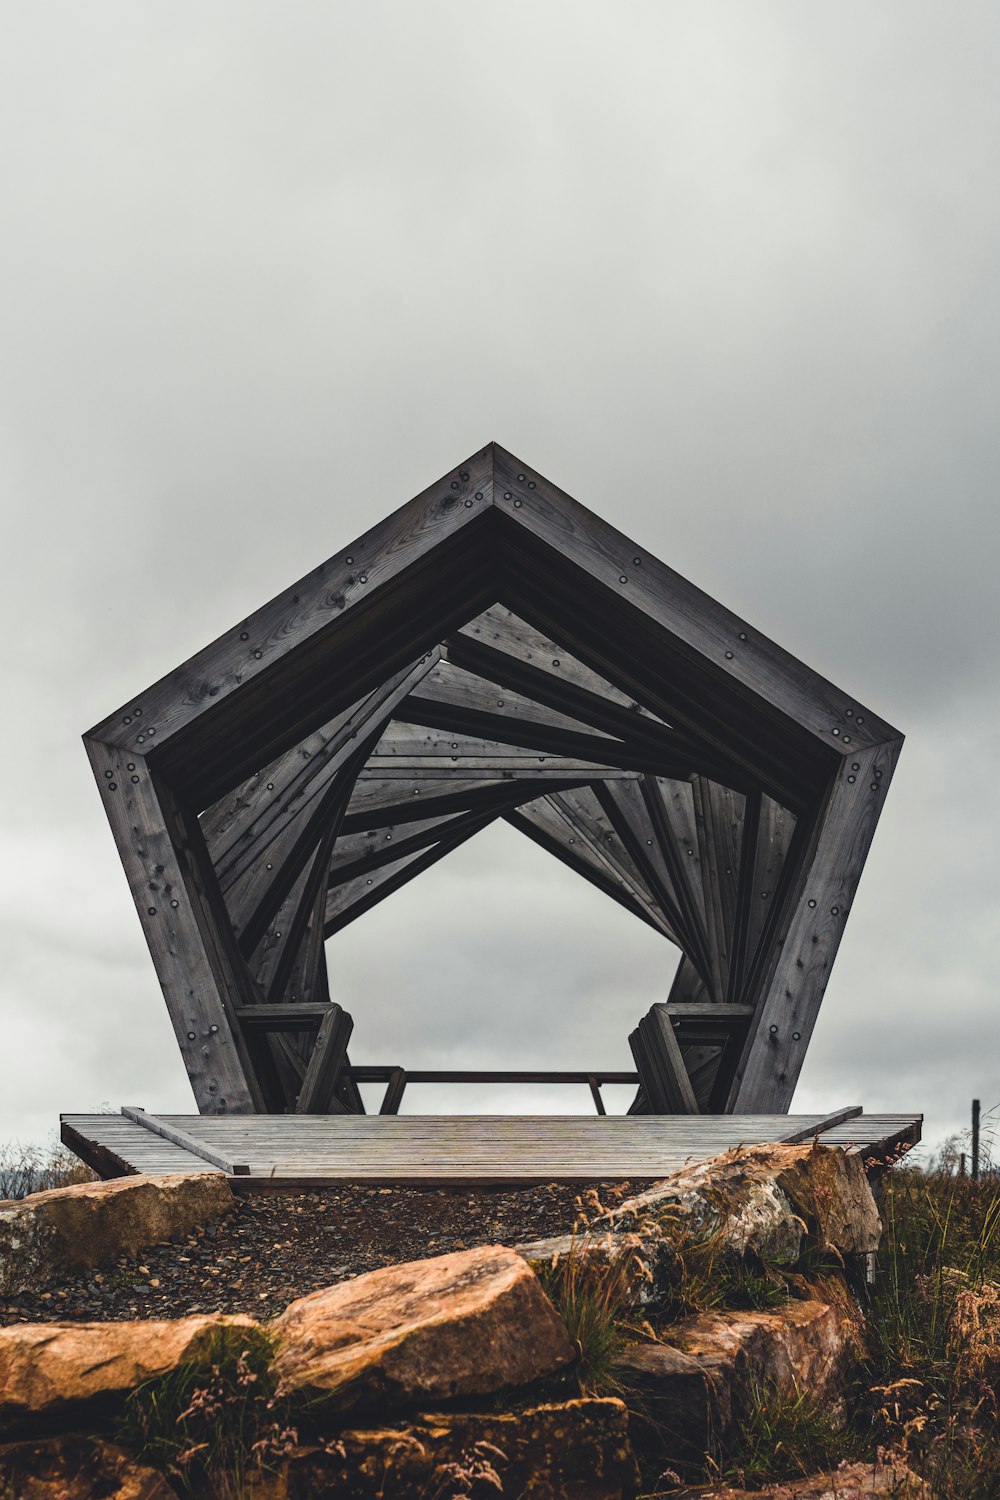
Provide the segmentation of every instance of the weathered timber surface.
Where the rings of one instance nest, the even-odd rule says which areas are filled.
[[[889,1157],[901,1144],[919,1141],[921,1116],[859,1114],[829,1130],[823,1127],[832,1116],[394,1116],[161,1116],[164,1126],[195,1136],[206,1149],[249,1165],[249,1175],[233,1179],[233,1188],[246,1191],[329,1183],[504,1184],[657,1178],[733,1147],[819,1135],[822,1140],[878,1161]],[[193,1159],[147,1130],[117,1116],[63,1116],[63,1136],[75,1151],[80,1141],[111,1151],[131,1170],[156,1174],[189,1168]],[[212,1169],[202,1160],[195,1170]]]
[[[92,730],[86,742],[199,1108],[206,1115],[362,1110],[343,1039],[314,1024],[268,1026],[253,1010],[330,1000],[323,942],[501,816],[675,945],[684,956],[668,998],[689,1010],[641,1022],[635,1034],[643,1084],[633,1110],[772,1114],[788,1109],[901,743],[899,733],[504,450],[492,443]],[[403,1086],[391,1085],[382,1109],[399,1108]]]

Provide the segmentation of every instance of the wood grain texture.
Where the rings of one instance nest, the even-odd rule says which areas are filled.
[[[317,1108],[361,1110],[355,1079],[326,1010],[322,1048],[314,1026],[270,1028],[250,1015],[256,1007],[330,1002],[324,942],[500,816],[680,948],[684,957],[668,996],[636,1029],[645,1073],[634,1109],[786,1110],[901,739],[894,730],[496,445],[490,445],[98,726],[87,743],[200,1108],[221,1113],[291,1109],[326,1054],[335,1061],[305,1092]],[[167,890],[167,920],[152,892]]]
[[[897,739],[857,752],[833,780],[810,847],[787,903],[787,920],[777,938],[766,989],[757,1008],[730,1097],[730,1106],[737,1112],[751,1108],[788,1109],[885,797],[902,741]]]
[[[286,1187],[291,1191],[340,1183],[500,1187],[557,1181],[653,1180],[729,1149],[786,1139],[791,1133],[810,1140],[813,1134],[875,1164],[895,1153],[900,1143],[920,1140],[920,1115],[858,1115],[835,1127],[827,1124],[843,1111],[831,1115],[648,1116],[306,1116],[210,1117],[161,1115],[162,1123],[197,1136],[208,1149],[247,1160],[251,1176],[231,1181],[233,1189],[251,1192]],[[92,1152],[102,1149],[128,1170],[160,1174],[179,1170],[178,1149],[119,1116],[63,1116],[63,1132]],[[196,1170],[212,1170],[204,1160],[188,1155]]]

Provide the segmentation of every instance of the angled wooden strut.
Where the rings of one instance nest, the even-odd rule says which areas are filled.
[[[902,740],[899,733],[504,450],[492,443],[108,718],[84,737],[200,1111],[208,1113],[361,1111],[363,1105],[346,1048],[353,1023],[341,1000],[364,1022],[364,996],[331,996],[324,942],[500,817],[655,930],[683,955],[665,1002],[658,998],[631,1036],[641,1087],[632,1111],[773,1113],[787,1111]],[[398,1067],[382,1110],[396,1110],[408,1075]]]

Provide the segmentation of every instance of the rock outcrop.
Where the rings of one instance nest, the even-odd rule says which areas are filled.
[[[96,1438],[73,1435],[0,1445],[0,1495],[25,1500],[92,1500],[99,1496],[103,1500],[176,1500],[177,1493],[164,1477],[154,1469],[138,1462],[115,1444]]]
[[[706,1313],[681,1320],[671,1331],[671,1343],[634,1344],[620,1356],[615,1370],[637,1415],[633,1430],[634,1441],[645,1447],[652,1440],[677,1457],[696,1461],[726,1451],[757,1394],[768,1389],[789,1396],[805,1391],[836,1409],[853,1370],[856,1330],[843,1308],[823,1300],[794,1300],[774,1309]]]
[[[221,1331],[251,1329],[260,1326],[247,1317],[215,1314],[191,1316],[175,1320],[98,1323],[14,1324],[0,1329],[0,1434],[7,1435],[101,1419],[116,1408],[132,1390],[149,1379],[165,1374],[183,1361],[204,1359]]]
[[[483,1394],[539,1379],[573,1362],[576,1349],[533,1272],[514,1250],[493,1246],[388,1267],[314,1293],[292,1303],[273,1325],[278,1339],[277,1368],[282,1392],[301,1402],[341,1410],[356,1408],[384,1411],[394,1406]]]
[[[637,1301],[653,1302],[673,1279],[678,1242],[712,1239],[716,1255],[739,1259],[749,1254],[778,1265],[794,1265],[808,1246],[842,1260],[871,1254],[878,1246],[882,1225],[861,1158],[821,1145],[764,1145],[732,1150],[671,1175],[602,1216],[583,1234],[527,1243],[516,1247],[532,1265],[552,1264],[570,1255],[600,1260],[615,1256],[617,1245],[637,1249],[652,1273],[650,1280],[635,1283]]]
[[[84,1183],[35,1194],[24,1199],[0,1201],[0,1297],[53,1284],[62,1276],[114,1263],[121,1255],[135,1255],[142,1249],[218,1220],[234,1207],[234,1199],[224,1174],[208,1172],[155,1177],[136,1175],[103,1182]]]
[[[541,1405],[517,1412],[450,1412],[418,1415],[403,1428],[349,1429],[324,1446],[300,1449],[285,1466],[279,1494],[289,1500],[317,1500],[333,1494],[348,1500],[382,1500],[382,1496],[516,1496],[524,1500],[627,1500],[634,1493],[638,1475],[629,1440],[626,1408],[619,1399],[596,1398]]]
[[[930,1488],[907,1468],[890,1462],[878,1465],[844,1462],[831,1472],[767,1485],[765,1489],[753,1491],[728,1487],[697,1490],[697,1500],[933,1500]]]

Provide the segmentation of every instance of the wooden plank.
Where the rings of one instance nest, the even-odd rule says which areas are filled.
[[[746,623],[506,451],[494,445],[495,507],[511,525],[530,535],[573,565],[582,578],[589,578],[608,599],[624,600],[683,646],[691,657],[700,659],[716,678],[760,699],[776,714],[798,724],[828,749],[833,727],[850,736],[848,744],[861,749],[897,737],[893,728]],[[561,632],[572,650],[575,643]],[[738,697],[733,689],[725,696]]]
[[[203,1112],[264,1110],[267,1106],[253,1064],[231,1019],[237,1008],[255,998],[249,976],[235,948],[212,915],[206,875],[191,841],[170,837],[177,826],[173,800],[141,757],[89,738],[85,741],[166,1003],[177,1041],[198,1106]]]
[[[317,1029],[330,1008],[329,1003],[272,1003],[241,1008],[237,1013],[242,1027],[262,1030],[270,1033],[282,1031],[292,1032]]]
[[[562,814],[572,830],[568,840],[575,852],[588,843],[626,884],[637,900],[648,906],[664,934],[679,946],[683,947],[683,937],[671,923],[669,913],[664,910],[646,883],[644,873],[636,864],[619,830],[612,822],[593,786],[554,793],[550,799]]]
[[[296,962],[306,941],[310,923],[315,919],[316,926],[323,923],[331,852],[334,845],[346,802],[345,796],[333,823],[324,836],[306,872],[306,876],[297,904],[288,915],[285,926],[274,930],[281,935],[278,959],[274,966],[266,993],[268,1001],[272,1003],[280,1002],[285,996]],[[314,946],[316,962],[322,964],[324,960],[322,950]]]
[[[646,807],[656,847],[662,856],[682,920],[685,939],[682,947],[703,978],[707,986],[711,988],[712,974],[693,802],[690,784],[653,777],[643,777],[640,783],[641,795]]]
[[[322,779],[322,793],[301,804],[296,815],[288,819],[274,837],[253,847],[253,860],[223,889],[231,921],[239,936],[242,950],[248,954],[256,947],[266,927],[292,892],[304,870],[324,847],[329,852],[342,824],[359,773],[374,741],[373,734],[342,761],[335,775]]]
[[[556,671],[519,659],[509,651],[496,651],[464,630],[444,643],[445,659],[468,670],[506,692],[514,691],[554,712],[566,714],[579,723],[610,734],[633,750],[635,765],[655,774],[685,778],[699,770],[738,787],[747,777],[737,762],[689,730],[666,723],[623,693],[607,691],[600,694],[585,690],[564,679],[563,670],[568,664],[582,672],[589,670],[568,655],[552,657],[551,665]],[[531,632],[525,622],[518,622],[520,630]]]
[[[741,837],[747,798],[740,793],[699,775],[691,782],[702,884],[713,993],[720,998],[729,995],[731,954],[735,928]]]
[[[414,852],[404,858],[332,887],[327,894],[325,929],[327,937],[344,927],[434,863],[479,830],[463,820],[460,830],[440,839],[428,849]],[[480,816],[479,829],[484,828],[499,815],[499,811],[488,810]]]
[[[277,664],[354,613],[363,612],[373,596],[439,550],[443,541],[475,525],[492,505],[493,453],[492,443],[441,479],[224,634],[190,660],[102,721],[90,734],[110,745],[130,746],[135,740],[136,708],[145,724],[155,726],[158,749],[194,722],[208,697],[215,708],[246,685],[268,675]]]
[[[764,795],[761,800],[755,860],[749,909],[748,942],[748,965],[752,965],[762,937],[766,940],[772,910],[778,898],[782,874],[795,830],[796,820],[792,814]]]
[[[820,820],[787,899],[787,922],[776,935],[774,962],[738,1068],[729,1103],[735,1112],[751,1109],[788,1109],[823,995],[902,741],[897,740],[857,753],[833,779]]]
[[[545,730],[563,730],[567,735],[580,738],[617,741],[619,737],[594,728],[588,723],[549,707],[532,696],[527,696],[482,677],[477,672],[455,664],[450,655],[446,654],[411,694],[404,713],[396,717],[409,724],[423,722],[411,716],[414,706],[436,704],[456,715],[477,714],[503,725],[508,719],[536,725]],[[467,651],[476,659],[485,654],[468,646]],[[496,737],[502,742],[507,742],[502,734]],[[457,642],[451,653],[458,651]]]
[[[700,1111],[670,1019],[661,1005],[654,1005],[630,1035],[629,1040],[644,1093],[653,1114],[668,1114],[683,1113],[697,1116]]]
[[[340,1073],[346,1058],[347,1048],[353,1026],[353,1018],[336,1003],[330,1005],[320,1023],[294,1112],[299,1115],[329,1112],[335,1100]]]
[[[390,1116],[397,1115],[407,1081],[406,1069],[395,1067],[391,1072],[380,1109],[380,1116]]]
[[[756,791],[745,799],[744,813],[742,822],[733,928],[730,943],[729,976],[727,999],[735,1004],[744,996],[748,964],[749,934],[753,899],[756,856],[762,798],[760,791]]]
[[[580,704],[600,700],[648,720],[651,727],[664,722],[641,708],[607,678],[591,670],[558,643],[538,631],[507,608],[497,604],[485,610],[444,643],[448,657],[458,665],[469,663],[472,670],[494,682],[515,686],[514,672],[519,665],[545,674],[554,707],[557,695],[564,694],[564,702],[574,704],[574,717],[580,718]],[[465,649],[470,644],[487,647],[492,657],[472,656]],[[537,689],[534,682],[526,695],[532,697]],[[509,660],[499,662],[494,659],[498,653]],[[587,697],[583,698],[566,688],[578,690]]]
[[[121,1113],[126,1118],[188,1152],[193,1156],[219,1168],[229,1175],[249,1175],[249,1167],[244,1163],[237,1163],[206,1145],[188,1132],[174,1125],[169,1125],[155,1116],[135,1107],[121,1106]]]
[[[704,934],[691,924],[683,905],[683,896],[671,874],[669,853],[661,845],[661,829],[652,823],[641,784],[631,783],[627,785],[597,785],[594,789],[597,799],[633,863],[638,870],[672,932],[676,933],[679,943],[695,964],[708,973],[708,957],[705,949]]]
[[[233,1189],[244,1191],[321,1187],[350,1182],[504,1187],[535,1182],[657,1179],[685,1165],[737,1147],[780,1140],[783,1134],[836,1142],[844,1149],[861,1152],[874,1167],[892,1155],[901,1142],[919,1139],[920,1116],[853,1116],[838,1126],[828,1126],[833,1116],[565,1116],[519,1117],[349,1116],[195,1117],[166,1115],[159,1122],[176,1133],[192,1135],[202,1148],[224,1158],[242,1154],[251,1166],[250,1174],[232,1180]],[[176,1171],[175,1161],[157,1162],[157,1150],[178,1151],[177,1147],[118,1116],[64,1116],[67,1133],[93,1153],[103,1149],[127,1170]],[[181,1162],[198,1160],[181,1151]]]
[[[416,777],[411,782],[401,778],[378,781],[361,777],[358,781],[341,831],[348,835],[376,828],[393,828],[401,822],[419,822],[431,817],[443,817],[471,811],[499,812],[542,795],[549,795],[584,784],[584,779],[564,780],[500,778],[492,783],[481,778],[455,782]]]
[[[279,864],[286,849],[292,847],[337,778],[363,745],[373,749],[396,707],[438,662],[441,654],[436,649],[413,662],[359,702],[242,784],[237,793],[225,799],[201,816],[202,829],[222,888],[227,893],[265,858]]]
[[[555,802],[548,798],[538,798],[505,815],[505,820],[618,903],[663,936],[673,939],[673,930],[667,927],[648,890],[636,891],[616,868],[604,858],[602,850],[587,839],[578,839],[573,825],[567,822]]]
[[[799,1126],[782,1137],[782,1143],[787,1144],[801,1143],[818,1137],[834,1127],[861,1116],[863,1112],[862,1105],[845,1107],[822,1118],[817,1124],[810,1126]]]

